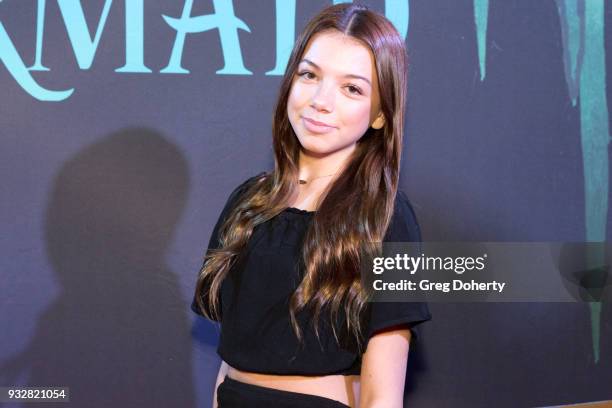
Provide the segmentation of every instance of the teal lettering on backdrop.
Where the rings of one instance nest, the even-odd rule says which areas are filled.
[[[190,73],[180,65],[186,33],[197,33],[218,28],[224,57],[225,65],[221,70],[216,71],[217,74],[251,75],[252,72],[244,68],[237,29],[242,29],[250,33],[249,27],[241,20],[235,16],[232,1],[224,0],[213,0],[215,14],[190,17],[193,0],[186,0],[184,6],[182,15],[179,19],[163,16],[165,20],[177,33],[174,45],[168,66],[159,72],[164,73]]]
[[[161,15],[166,23],[177,32],[167,66],[158,72],[166,74],[187,74],[191,72],[182,66],[182,55],[187,34],[199,33],[214,29],[218,30],[224,61],[223,68],[215,72],[219,74],[234,75],[252,75],[251,71],[244,66],[238,33],[239,29],[251,32],[249,26],[234,14],[233,0],[213,0],[214,13],[209,15],[191,16],[193,0],[185,0],[181,16],[177,18]],[[44,66],[42,58],[46,0],[37,0],[36,39],[34,62],[31,66],[27,67],[2,23],[0,21],[0,59],[16,82],[30,95],[41,101],[63,101],[73,94],[74,89],[56,91],[44,88],[32,76],[30,71],[52,71],[49,67]],[[92,66],[113,0],[105,0],[101,14],[98,20],[93,39],[89,32],[81,0],[56,0],[78,65],[81,70],[88,70]],[[144,64],[144,0],[125,0],[125,65],[114,70],[119,73],[152,73],[151,69]],[[295,40],[296,0],[276,0],[276,61],[273,69],[264,75],[283,75]],[[395,26],[402,37],[406,39],[409,17],[409,0],[385,0],[385,14]],[[333,0],[334,4],[349,2],[344,0]]]
[[[46,89],[40,86],[32,77],[18,53],[13,43],[3,25],[0,21],[0,58],[9,72],[20,86],[36,99],[43,101],[61,101],[66,99],[73,93],[74,89],[62,91],[54,91]]]
[[[583,163],[585,234],[585,242],[605,242],[609,205],[609,151],[610,141],[609,114],[606,95],[605,20],[605,8],[603,0],[556,0],[561,25],[563,46],[563,57],[568,95],[573,106],[579,110],[580,118],[580,132]],[[602,302],[594,299],[589,303],[593,354],[595,363],[599,363],[600,355],[601,326],[603,322]],[[606,264],[605,253],[600,250],[593,250],[587,253],[588,266]]]
[[[113,0],[106,0],[96,32],[94,40],[90,38],[80,0],[58,0],[58,4],[80,69],[86,70],[91,67],[110,8]],[[144,9],[143,0],[125,0],[126,52],[126,64],[122,67],[115,70],[117,72],[129,72],[148,73],[153,72],[143,63],[144,55],[143,49],[144,39],[143,19]],[[50,70],[41,63],[42,50],[42,34],[44,30],[44,20],[46,0],[39,0],[37,12],[37,30],[35,63],[29,70],[42,71]]]
[[[30,67],[30,70],[43,71],[49,71],[49,68],[43,66],[41,61],[42,55],[42,44],[44,28],[44,18],[45,12],[46,0],[38,0],[37,17],[36,40],[36,48],[35,61],[32,67]]]
[[[143,0],[125,0],[126,37],[126,64],[122,67],[116,69],[115,72],[146,73],[150,73],[153,71],[144,65],[144,30],[143,25],[144,5]]]
[[[106,0],[102,12],[93,41],[91,39],[80,0],[57,0],[60,11],[76,58],[80,69],[86,70],[91,67],[99,42],[112,2],[112,0]]]
[[[273,69],[264,73],[267,75],[283,75],[292,49],[294,44],[295,30],[295,26],[296,4],[295,0],[276,0],[276,65]]]

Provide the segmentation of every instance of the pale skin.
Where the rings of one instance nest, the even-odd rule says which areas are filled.
[[[385,118],[380,109],[380,101],[374,57],[369,48],[357,40],[336,31],[325,31],[317,34],[311,39],[297,67],[287,105],[288,118],[301,145],[299,160],[299,179],[312,180],[306,185],[300,185],[300,192],[293,200],[293,205],[304,209],[313,210],[317,207],[316,202],[320,194],[335,177],[329,174],[338,174],[356,147],[356,143],[370,126],[379,130],[384,126]],[[315,133],[309,130],[304,122],[305,117],[330,125],[333,131],[323,134]]]
[[[287,106],[289,120],[302,147],[299,156],[299,179],[312,180],[302,185],[287,206],[311,211],[316,210],[321,194],[338,173],[355,148],[357,142],[370,126],[378,130],[385,125],[385,118],[380,108],[380,101],[374,57],[370,49],[360,41],[336,31],[324,31],[313,36],[305,50],[294,78]],[[281,390],[317,395],[339,401],[353,408],[401,408],[403,404],[403,395],[411,332],[406,326],[395,326],[373,335],[369,340],[363,356],[360,375],[290,376],[253,373],[236,369],[222,360],[216,383],[213,406],[217,408],[217,396],[216,389],[226,375],[238,381]],[[304,117],[328,124],[332,131],[323,133],[313,132],[304,123]]]

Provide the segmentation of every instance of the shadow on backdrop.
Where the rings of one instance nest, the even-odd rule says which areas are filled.
[[[89,407],[196,407],[192,378],[190,319],[179,286],[177,274],[168,268],[164,258],[176,225],[185,206],[189,185],[188,167],[180,151],[158,133],[148,129],[134,128],[119,131],[82,150],[64,164],[55,179],[47,207],[44,228],[47,252],[60,288],[58,295],[40,318],[32,339],[23,352],[1,363],[2,381],[9,385],[22,373],[27,373],[26,384],[33,386],[66,386],[70,388],[70,406]],[[45,403],[46,406],[66,407],[65,403]]]

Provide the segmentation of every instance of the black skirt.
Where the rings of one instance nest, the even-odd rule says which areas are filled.
[[[338,401],[323,397],[314,395],[293,392],[254,385],[235,380],[230,378],[226,375],[223,382],[217,387],[217,398],[218,408],[348,408],[348,406]]]

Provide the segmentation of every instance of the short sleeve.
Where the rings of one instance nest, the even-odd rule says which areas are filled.
[[[267,173],[263,172],[248,179],[235,188],[230,194],[217,220],[210,237],[206,255],[208,255],[211,249],[218,249],[220,246],[220,238],[219,236],[220,230],[226,218],[237,203],[244,192],[246,192],[251,185],[262,176]],[[195,292],[191,305],[191,310],[197,314],[205,317],[198,307],[196,299],[196,295]]]
[[[420,338],[421,324],[431,319],[432,317],[426,302],[407,302],[370,302],[369,319],[367,327],[367,339],[377,333],[398,325],[404,324],[411,330],[411,342]],[[394,213],[383,242],[421,242],[420,228],[414,211],[405,193],[398,191],[396,199]]]

